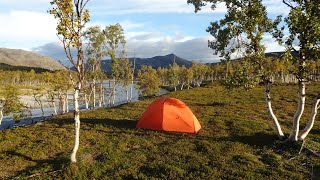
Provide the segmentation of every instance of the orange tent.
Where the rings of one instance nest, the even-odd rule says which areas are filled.
[[[173,98],[160,98],[155,101],[151,104],[148,107],[142,115],[137,124],[135,128],[142,128],[156,130],[171,131],[180,132],[193,133],[197,133],[201,129],[201,125],[190,109],[184,103],[177,99]]]

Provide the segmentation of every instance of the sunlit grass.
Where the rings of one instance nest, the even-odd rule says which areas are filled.
[[[155,98],[133,103],[110,109],[100,109],[81,112],[81,123],[80,148],[78,154],[78,162],[75,166],[68,163],[73,144],[73,123],[72,114],[63,115],[46,122],[12,130],[6,130],[0,134],[0,178],[25,177],[33,176],[37,178],[81,179],[151,179],[155,178],[164,179],[213,179],[217,178],[232,179],[302,179],[320,177],[320,158],[305,150],[300,156],[298,153],[301,143],[292,144],[279,141],[275,135],[272,123],[266,111],[263,87],[259,87],[249,91],[226,92],[221,86],[214,84],[204,87],[170,93],[165,96],[178,98],[187,104],[197,117],[202,125],[202,130],[196,135],[177,133],[170,133],[135,129],[136,121],[146,108]],[[271,92],[275,112],[278,116],[285,132],[289,133],[293,113],[296,107],[297,88],[293,86],[274,86]],[[315,126],[308,137],[305,146],[317,153],[320,148],[320,132],[319,117],[317,117]],[[315,95],[320,85],[308,86],[307,95]],[[308,98],[305,116],[302,125],[307,120],[311,105],[312,99]]]

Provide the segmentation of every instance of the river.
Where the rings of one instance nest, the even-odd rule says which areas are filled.
[[[46,119],[54,114],[54,108],[52,107],[45,107],[43,108],[44,112],[44,116],[43,118],[41,108],[37,107],[31,109],[31,116],[25,119],[22,119],[18,122],[14,122],[12,116],[13,115],[5,116],[4,115],[2,122],[0,126],[0,130],[8,129],[13,128],[19,127],[46,120]],[[123,87],[121,86],[117,86],[117,92],[115,102],[115,106],[126,103],[126,94]],[[132,101],[138,101],[139,93],[139,92],[134,86],[133,90],[133,94]],[[73,97],[71,93],[69,96],[69,110],[72,111],[73,109]],[[159,94],[160,95],[162,95],[168,93],[168,91],[162,88]],[[85,110],[85,105],[84,101],[81,101],[80,108],[81,110]],[[107,89],[109,87],[109,83],[105,81],[104,85]],[[30,104],[30,102],[23,102],[22,100],[22,103],[26,103]],[[56,105],[58,109],[58,103],[56,100]],[[106,96],[106,105],[108,100]],[[29,96],[28,99],[32,99]]]

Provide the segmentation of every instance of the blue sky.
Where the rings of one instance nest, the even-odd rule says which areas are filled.
[[[207,43],[208,39],[212,39],[209,34],[205,31],[211,21],[217,20],[224,16],[225,10],[224,5],[220,4],[215,11],[212,11],[209,6],[205,8],[199,13],[195,14],[193,6],[186,3],[186,0],[91,0],[88,5],[91,15],[91,21],[89,25],[99,25],[103,27],[112,24],[119,23],[124,27],[126,38],[128,43],[127,48],[128,56],[133,56],[134,50],[137,57],[149,57],[174,53],[179,56],[191,60],[197,60],[205,62],[214,62],[220,59],[216,56],[212,55],[212,50],[207,47]],[[30,50],[38,52],[42,54],[50,56],[58,60],[65,61],[65,58],[61,44],[56,36],[56,21],[46,12],[50,7],[50,0],[30,0],[26,1],[16,0],[0,0],[0,47]],[[264,0],[263,2],[267,7],[268,12],[272,18],[279,14],[285,15],[289,10],[283,5],[281,0]],[[278,51],[283,49],[269,36],[265,35],[264,42],[268,51]]]

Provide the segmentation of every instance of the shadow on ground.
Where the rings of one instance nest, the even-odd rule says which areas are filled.
[[[15,175],[24,175],[28,177],[33,177],[40,176],[51,175],[52,176],[55,171],[61,171],[62,168],[65,167],[70,164],[70,159],[63,155],[63,153],[59,153],[49,159],[40,160],[36,160],[28,156],[18,152],[14,151],[6,151],[6,153],[12,156],[15,156],[20,157],[28,161],[31,161],[36,163],[36,165],[27,167],[24,169],[16,173],[18,174]],[[44,169],[47,167],[51,167],[48,169],[52,169],[52,171],[43,173],[44,172],[38,173],[36,172],[40,169]],[[14,176],[15,177],[10,177],[12,178],[16,177]]]
[[[117,120],[113,119],[95,119],[81,118],[81,124],[92,126],[100,124],[102,125],[116,127],[114,128],[127,129],[134,129],[137,121],[136,120],[126,119],[121,119]],[[67,124],[72,124],[74,123],[74,119],[70,118],[67,118],[63,119],[56,119],[50,122],[56,124],[61,127]]]

